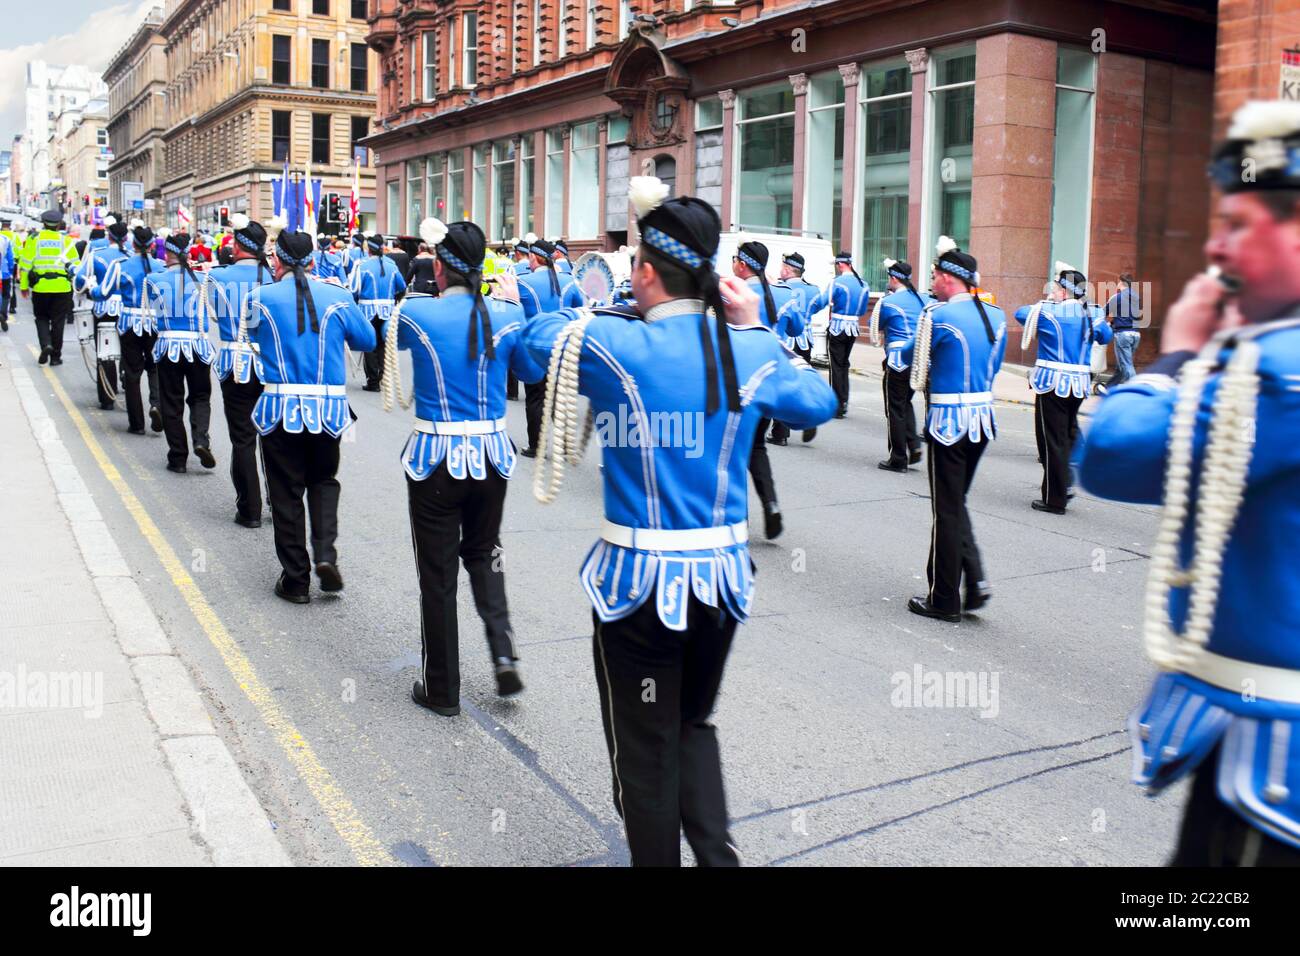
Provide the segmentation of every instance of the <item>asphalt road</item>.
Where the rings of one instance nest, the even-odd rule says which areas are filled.
[[[1079,496],[1064,518],[1031,511],[1039,480],[1030,408],[999,407],[1000,437],[982,461],[970,504],[995,597],[977,617],[948,626],[906,612],[906,598],[923,590],[930,512],[924,468],[900,476],[875,469],[885,445],[878,378],[854,378],[850,417],[824,427],[813,444],[771,449],[787,532],[769,544],[756,526],[757,607],[734,644],[717,712],[733,831],[747,865],[1045,864],[1049,865],[1160,864],[1172,846],[1183,792],[1150,800],[1128,781],[1131,759],[1123,726],[1152,673],[1140,650],[1141,593],[1157,512]],[[559,502],[543,507],[531,497],[532,462],[522,458],[507,500],[503,532],[507,586],[527,690],[512,701],[499,701],[464,573],[461,577],[462,716],[447,720],[415,707],[408,698],[419,660],[417,592],[399,453],[409,431],[409,413],[385,414],[354,371],[349,395],[359,419],[342,451],[339,553],[346,591],[292,607],[270,593],[278,571],[269,520],[257,531],[236,526],[220,393],[214,384],[212,437],[219,468],[168,474],[162,435],[129,436],[124,410],[100,411],[70,326],[64,366],[54,371],[108,463],[118,471],[158,532],[148,536],[30,354],[35,336],[26,305],[7,338],[33,375],[110,527],[292,858],[301,864],[594,865],[626,863],[626,848],[613,806],[592,663],[589,610],[576,575],[601,519],[598,448],[569,475]],[[937,701],[909,686],[919,676],[970,674],[982,697]],[[180,558],[196,588],[164,570],[159,548]],[[509,405],[511,433],[523,442],[523,405]]]

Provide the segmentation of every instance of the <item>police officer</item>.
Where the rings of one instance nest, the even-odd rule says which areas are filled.
[[[1163,319],[1159,358],[1142,374],[1110,391],[1095,411],[1078,459],[1082,486],[1103,498],[1164,507],[1150,563],[1144,630],[1147,654],[1160,670],[1148,698],[1129,721],[1136,750],[1133,780],[1151,794],[1193,775],[1172,865],[1186,866],[1300,866],[1300,645],[1295,636],[1300,616],[1300,564],[1295,559],[1300,517],[1300,258],[1300,104],[1254,102],[1240,108],[1215,153],[1210,174],[1221,195],[1205,253],[1218,277],[1205,272],[1192,278]]]
[[[520,277],[518,283],[518,294],[526,316],[531,317],[538,314],[554,312],[564,307],[574,307],[571,298],[566,304],[566,296],[575,285],[572,275],[561,273],[554,258],[555,247],[548,241],[534,238],[529,247],[530,272]],[[528,447],[519,453],[531,459],[536,456],[542,420],[542,411],[547,384],[544,378],[538,381],[524,384],[526,420]]]
[[[65,226],[63,213],[55,208],[41,213],[42,229],[30,236],[23,247],[19,265],[21,294],[25,297],[32,296],[33,313],[40,346],[39,364],[61,365],[64,333],[73,308],[71,273],[79,260],[74,241],[63,232]]]
[[[115,283],[115,272],[130,255],[126,248],[129,235],[128,224],[111,215],[105,218],[106,245],[93,251],[82,260],[74,275],[74,288],[92,299],[91,311],[96,325],[117,323],[121,305],[120,299],[108,291]],[[108,410],[114,408],[118,385],[117,360],[99,358],[97,353],[97,393],[101,409]]]
[[[315,244],[308,233],[283,231],[276,239],[276,282],[256,288],[249,296],[246,328],[260,351],[265,387],[253,411],[253,420],[262,439],[263,460],[273,518],[276,552],[283,569],[274,589],[277,595],[293,604],[308,604],[311,569],[306,544],[305,493],[311,520],[312,555],[322,591],[337,592],[344,586],[336,561],[337,511],[340,488],[337,478],[340,437],[353,420],[346,394],[346,348],[370,353],[375,347],[376,331],[345,288],[309,278]]]
[[[887,423],[888,459],[878,462],[879,469],[905,473],[910,465],[923,460],[912,400],[914,393],[910,383],[910,367],[917,324],[921,313],[934,299],[917,291],[912,282],[912,266],[907,262],[886,258],[883,263],[888,279],[887,294],[879,298],[871,318],[870,336],[873,345],[885,345],[882,387]]]
[[[505,593],[504,574],[492,565],[501,557],[500,529],[507,484],[517,460],[505,423],[505,389],[507,368],[526,382],[543,376],[521,342],[524,314],[518,304],[484,298],[481,289],[486,240],[480,228],[469,222],[444,223],[428,218],[419,226],[422,239],[435,254],[434,276],[441,295],[409,294],[388,326],[385,408],[401,397],[398,349],[410,351],[414,376],[415,427],[401,456],[406,474],[413,543],[420,586],[422,672],[411,693],[416,703],[448,717],[459,713],[459,665],[457,597],[458,556],[468,574],[476,608],[484,624],[499,696],[509,696],[523,689]]]
[[[220,342],[215,371],[221,387],[224,411],[231,443],[231,479],[236,495],[236,523],[247,528],[260,528],[263,500],[257,465],[258,433],[252,422],[252,412],[263,392],[261,359],[255,342],[251,341],[241,322],[246,314],[246,303],[253,290],[276,279],[266,256],[267,233],[264,226],[237,212],[230,218],[233,229],[232,264],[212,270],[208,275],[208,300],[217,323]]]
[[[1112,331],[1101,310],[1087,301],[1087,279],[1079,270],[1057,261],[1050,298],[1016,310],[1015,318],[1024,325],[1022,348],[1027,348],[1036,333],[1038,337],[1037,357],[1029,382],[1035,394],[1035,436],[1043,473],[1039,498],[1030,502],[1033,509],[1063,516],[1069,496],[1071,453],[1078,430],[1078,411],[1091,386],[1091,348],[1094,343],[1105,345],[1112,340]]]
[[[911,598],[907,608],[913,613],[954,623],[961,621],[962,610],[975,611],[991,597],[965,501],[981,457],[996,434],[992,387],[1004,355],[1006,326],[1004,312],[978,299],[971,290],[979,284],[977,261],[944,235],[939,239],[930,288],[938,301],[925,307],[918,326],[912,364],[912,388],[926,391],[929,474],[933,524],[927,566],[928,594]],[[965,577],[965,603],[960,592]]]
[[[552,347],[576,315],[583,317],[557,344],[565,359],[548,398],[546,447],[557,446],[538,462],[534,487],[545,501],[558,491],[558,475],[545,466],[575,450],[570,438],[584,430],[576,418],[576,390],[589,398],[603,446],[604,522],[600,537],[581,570],[581,580],[593,607],[593,654],[617,809],[624,821],[633,865],[679,865],[683,830],[699,865],[737,865],[738,855],[728,830],[717,737],[709,721],[733,635],[752,607],[753,577],[748,553],[746,459],[762,417],[779,418],[801,428],[829,419],[837,405],[832,391],[760,323],[758,297],[738,278],[719,279],[712,269],[722,225],[711,205],[692,197],[666,199],[669,187],[652,177],[634,177],[629,188],[641,238],[631,277],[642,322],[617,309],[536,314],[527,325],[524,340],[539,365],[551,361]],[[609,423],[630,403],[644,429],[659,417],[688,415],[701,426],[699,445],[622,434]]]
[[[859,322],[866,314],[871,290],[855,271],[850,253],[842,251],[835,258],[836,275],[831,283],[814,298],[808,308],[807,319],[810,323],[813,316],[829,306],[830,315],[827,333],[827,344],[830,367],[830,383],[840,402],[835,418],[843,418],[848,414],[850,354],[859,334]]]
[[[156,318],[145,293],[145,280],[155,273],[163,271],[164,267],[152,254],[155,234],[138,219],[131,222],[132,255],[110,264],[111,271],[102,285],[106,294],[118,302],[118,328],[121,350],[121,382],[128,414],[128,431],[133,434],[145,434],[144,413],[140,387],[140,377],[147,372],[151,427],[156,433],[163,430],[162,418],[158,406],[158,382],[156,364],[153,359],[153,348],[157,332]]]
[[[366,319],[372,323],[377,343],[373,351],[366,354],[364,364],[366,378],[365,391],[379,392],[384,365],[383,323],[387,321],[397,300],[406,289],[406,283],[401,270],[384,253],[383,235],[372,234],[365,237],[366,247],[369,254],[356,262],[349,276],[349,285]]]

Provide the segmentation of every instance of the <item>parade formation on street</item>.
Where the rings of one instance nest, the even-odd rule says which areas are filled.
[[[544,3],[529,10],[415,0],[170,0],[126,25],[103,73],[29,64],[27,124],[0,180],[0,529],[0,863],[18,865],[1083,865],[1241,867],[1300,864],[1300,99],[1236,84],[1238,5],[1096,2],[1005,17],[960,3],[654,6]],[[102,151],[103,192],[78,184],[73,139]],[[833,16],[882,26],[868,42]]]

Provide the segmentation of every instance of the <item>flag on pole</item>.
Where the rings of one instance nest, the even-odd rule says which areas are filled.
[[[274,194],[275,206],[275,216],[288,219],[287,211],[290,179],[288,156],[287,151],[286,154],[280,184],[280,189]]]
[[[315,237],[317,232],[316,210],[313,195],[313,184],[309,161],[304,164],[303,185],[304,185],[302,202],[303,216],[302,230]]]
[[[349,204],[349,215],[348,232],[354,232],[359,229],[359,219],[360,185],[359,180],[360,162],[359,158],[355,160],[354,177],[351,189]]]
[[[192,222],[192,218],[189,212],[183,204],[178,204],[177,213],[178,224],[180,228],[185,229],[189,227]]]

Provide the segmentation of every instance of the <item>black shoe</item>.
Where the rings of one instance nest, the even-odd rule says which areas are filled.
[[[3,313],[0,313],[0,330],[7,333],[9,329],[7,318],[3,317]]]
[[[1065,515],[1066,509],[1062,507],[1058,508],[1050,505],[1040,499],[1036,499],[1031,502],[1031,507],[1035,510],[1057,515]]]
[[[183,474],[187,473],[186,465],[180,464],[168,463],[166,467],[168,471],[179,474]]]
[[[50,366],[60,366],[64,363],[60,356],[52,356],[49,362]]]
[[[502,657],[496,659],[494,666],[498,696],[507,697],[522,691],[523,685],[517,666],[510,658]]]
[[[274,593],[279,597],[291,603],[302,605],[310,603],[310,596],[306,593],[295,593],[288,590],[285,585],[285,575],[282,573],[275,584]]]
[[[211,469],[215,467],[217,463],[216,459],[208,447],[204,446],[196,446],[194,452],[205,469]]]
[[[941,611],[931,605],[926,597],[916,596],[909,600],[907,607],[910,612],[921,616],[940,620],[951,623],[960,623],[962,614]]]
[[[774,445],[783,446],[788,445],[788,439],[784,438],[777,438],[770,435],[765,438],[766,442]]]
[[[238,516],[234,519],[236,524],[246,528],[253,529],[260,528],[262,525],[260,518],[246,518],[242,516]]]
[[[973,612],[984,606],[991,598],[991,588],[985,583],[981,582],[973,588],[968,588],[964,600],[964,611]]]
[[[315,569],[320,583],[320,587],[323,592],[334,592],[341,591],[344,585],[340,572],[335,564],[328,562],[319,562]]]
[[[813,428],[802,431],[801,440],[804,443],[809,443],[814,439],[817,433],[817,428]]]
[[[109,400],[104,402],[100,402],[99,406],[101,410],[112,410],[115,408],[115,404]]]
[[[138,428],[128,428],[128,433],[136,435],[145,435],[146,433],[145,429],[142,427]]]
[[[882,470],[899,473],[907,473],[909,469],[906,464],[896,465],[888,460],[878,461],[877,467]]]
[[[157,433],[163,431],[163,423],[160,410],[156,407],[151,407],[149,411],[150,422],[152,430]]]
[[[48,363],[52,354],[52,351],[48,346],[41,349],[38,359],[38,365],[44,365]]]
[[[909,453],[908,464],[917,464],[921,462],[923,458],[923,453],[919,450],[915,450]]]
[[[416,680],[413,685],[411,695],[413,701],[419,705],[443,716],[452,717],[460,715],[460,709],[458,705],[437,705],[427,697],[422,681]]]
[[[846,417],[847,413],[846,409],[840,409],[836,411],[834,418],[838,419],[842,419]]]
[[[380,385],[367,383],[362,388],[363,391],[370,392],[380,392]]]
[[[519,451],[519,456],[532,459],[537,457],[537,451],[533,448],[527,448]]]
[[[781,512],[774,504],[771,509],[765,511],[765,536],[767,540],[773,540],[781,534],[783,530],[783,522]]]

